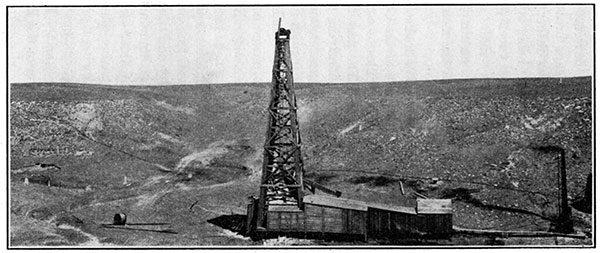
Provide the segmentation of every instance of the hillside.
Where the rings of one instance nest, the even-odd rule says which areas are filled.
[[[256,242],[224,228],[214,218],[244,216],[247,196],[258,193],[266,118],[270,87],[261,83],[163,86],[118,86],[54,83],[11,84],[10,95],[10,146],[11,152],[10,235],[11,245],[171,245],[184,246],[229,245],[260,245],[267,242]],[[573,200],[584,190],[587,175],[592,171],[592,85],[590,76],[573,78],[476,79],[376,83],[323,84],[311,83],[296,84],[306,176],[343,192],[344,197],[393,204],[410,204],[414,192],[431,197],[452,198],[454,205],[454,224],[463,228],[547,231],[556,212],[557,199],[556,154],[540,152],[538,146],[557,145],[566,149],[569,197]],[[110,223],[116,212],[126,212],[134,223],[166,222],[178,235],[137,230],[115,230],[101,227],[101,223]],[[590,215],[575,211],[575,226],[581,231],[590,231]],[[56,171],[23,172],[36,163],[54,164],[62,168]],[[555,244],[554,238],[547,241],[507,240],[507,244]],[[489,244],[486,240],[451,241],[450,244]],[[400,197],[399,181],[406,187],[406,197]],[[590,244],[590,239],[562,243]]]

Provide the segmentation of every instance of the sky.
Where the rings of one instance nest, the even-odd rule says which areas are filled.
[[[69,82],[123,85],[154,85],[253,82],[270,82],[274,53],[274,34],[277,30],[278,18],[282,17],[282,26],[291,30],[291,52],[295,82],[368,82],[468,78],[551,77],[587,76],[593,74],[593,8],[589,6],[419,6],[345,7],[242,7],[90,8],[10,8],[8,14],[8,32],[9,82]]]

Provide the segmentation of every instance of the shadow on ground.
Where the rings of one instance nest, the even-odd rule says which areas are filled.
[[[224,215],[211,219],[207,220],[209,221],[207,222],[220,227],[245,236],[246,226],[246,215],[233,214],[231,215]]]

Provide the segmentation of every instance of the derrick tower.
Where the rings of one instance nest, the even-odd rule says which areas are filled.
[[[294,90],[293,74],[290,50],[290,30],[281,27],[281,19],[275,37],[275,53],[272,74],[272,83],[270,101],[268,109],[268,124],[266,134],[266,140],[264,144],[264,153],[258,212],[257,217],[257,226],[263,227],[267,211],[276,209],[301,210],[303,194],[303,165],[301,153],[301,141],[297,116],[297,105]]]
[[[293,237],[320,238],[331,236],[338,238],[358,238],[366,241],[370,234],[384,238],[394,235],[402,238],[407,235],[421,236],[425,234],[448,235],[452,233],[452,211],[451,200],[417,200],[417,205],[413,207],[398,207],[390,205],[370,203],[340,197],[342,193],[303,177],[304,172],[301,151],[301,140],[297,115],[297,102],[294,90],[293,73],[290,50],[290,30],[281,27],[281,18],[275,37],[275,53],[272,74],[270,101],[268,108],[268,120],[264,146],[262,174],[260,185],[260,194],[258,199],[250,195],[248,199],[245,233],[255,239],[284,235]],[[324,193],[335,197],[314,193],[317,189]],[[313,194],[304,196],[304,193]],[[304,188],[309,192],[303,192]]]

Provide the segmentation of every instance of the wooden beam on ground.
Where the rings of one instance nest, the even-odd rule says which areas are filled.
[[[313,181],[307,179],[303,179],[305,184],[309,185],[309,186],[320,190],[324,192],[325,193],[339,197],[342,195],[342,192],[330,189],[324,186]]]
[[[486,235],[502,237],[565,237],[581,239],[585,239],[587,235],[581,234],[568,234],[551,232],[539,231],[514,231],[492,230],[487,230],[469,229],[453,226],[453,230],[457,233],[469,234],[480,235]]]
[[[402,195],[405,195],[405,192],[402,181],[400,179],[399,183],[399,187]]]
[[[170,229],[150,229],[140,228],[128,227],[124,225],[110,225],[102,224],[101,226],[106,228],[119,229],[129,230],[142,231],[154,232],[163,233],[177,234],[179,233],[175,231]]]
[[[428,199],[428,197],[424,195],[417,192],[414,192],[412,193],[418,197],[425,199]]]

